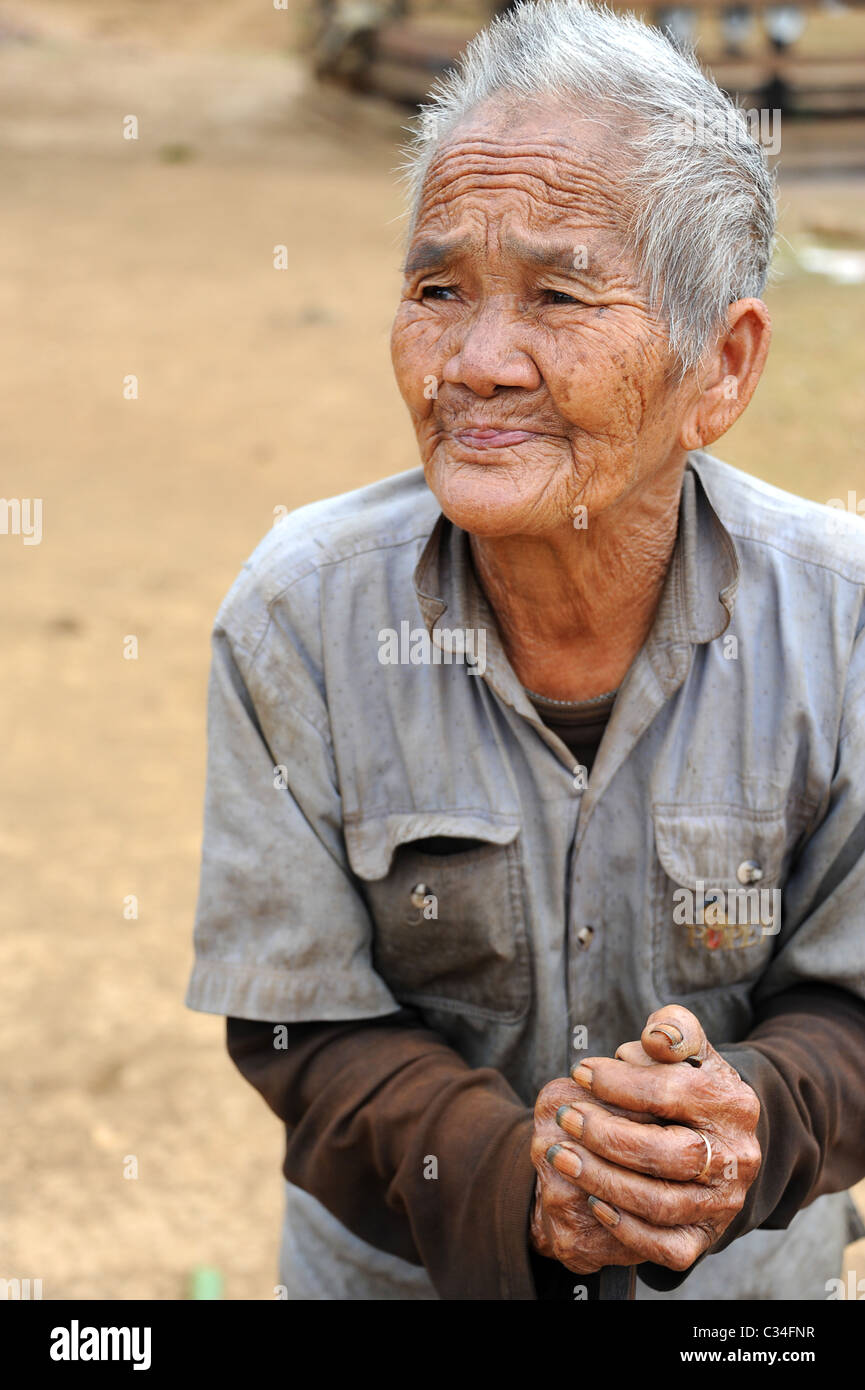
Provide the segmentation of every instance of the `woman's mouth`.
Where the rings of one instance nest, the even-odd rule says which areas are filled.
[[[499,429],[490,427],[461,429],[454,431],[454,437],[461,442],[474,449],[486,449],[510,447],[524,443],[534,437],[535,431],[527,430]]]

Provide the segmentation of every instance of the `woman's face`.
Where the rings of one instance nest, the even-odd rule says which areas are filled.
[[[392,329],[392,358],[398,384],[413,420],[428,483],[448,518],[469,532],[489,536],[543,533],[575,522],[583,507],[585,524],[665,468],[680,468],[685,456],[677,441],[688,393],[674,381],[666,328],[651,312],[632,263],[625,236],[628,208],[619,183],[624,166],[617,151],[615,128],[608,123],[576,117],[551,100],[521,109],[497,99],[478,109],[449,136],[430,167],[406,261],[403,291]]]

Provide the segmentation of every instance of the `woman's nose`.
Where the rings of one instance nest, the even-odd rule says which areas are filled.
[[[481,309],[461,331],[462,335],[456,350],[444,365],[443,380],[455,385],[464,385],[480,396],[489,396],[499,386],[518,387],[530,390],[538,388],[541,378],[535,363],[520,341],[520,325],[512,306],[498,301]]]

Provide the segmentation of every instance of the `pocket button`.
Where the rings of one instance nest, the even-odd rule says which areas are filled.
[[[752,860],[745,860],[740,863],[736,872],[738,881],[743,884],[751,884],[760,881],[763,877],[763,869],[758,863]]]
[[[430,890],[425,883],[421,882],[415,885],[411,891],[410,896],[410,902],[415,908],[420,909],[424,907],[426,898],[430,895]]]

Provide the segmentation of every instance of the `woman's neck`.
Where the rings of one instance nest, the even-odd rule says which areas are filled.
[[[676,540],[681,473],[677,482],[622,501],[589,522],[585,530],[567,526],[540,536],[471,537],[472,556],[478,579],[496,616],[508,657],[521,684],[538,693],[562,700],[582,700],[618,688],[651,627]]]

